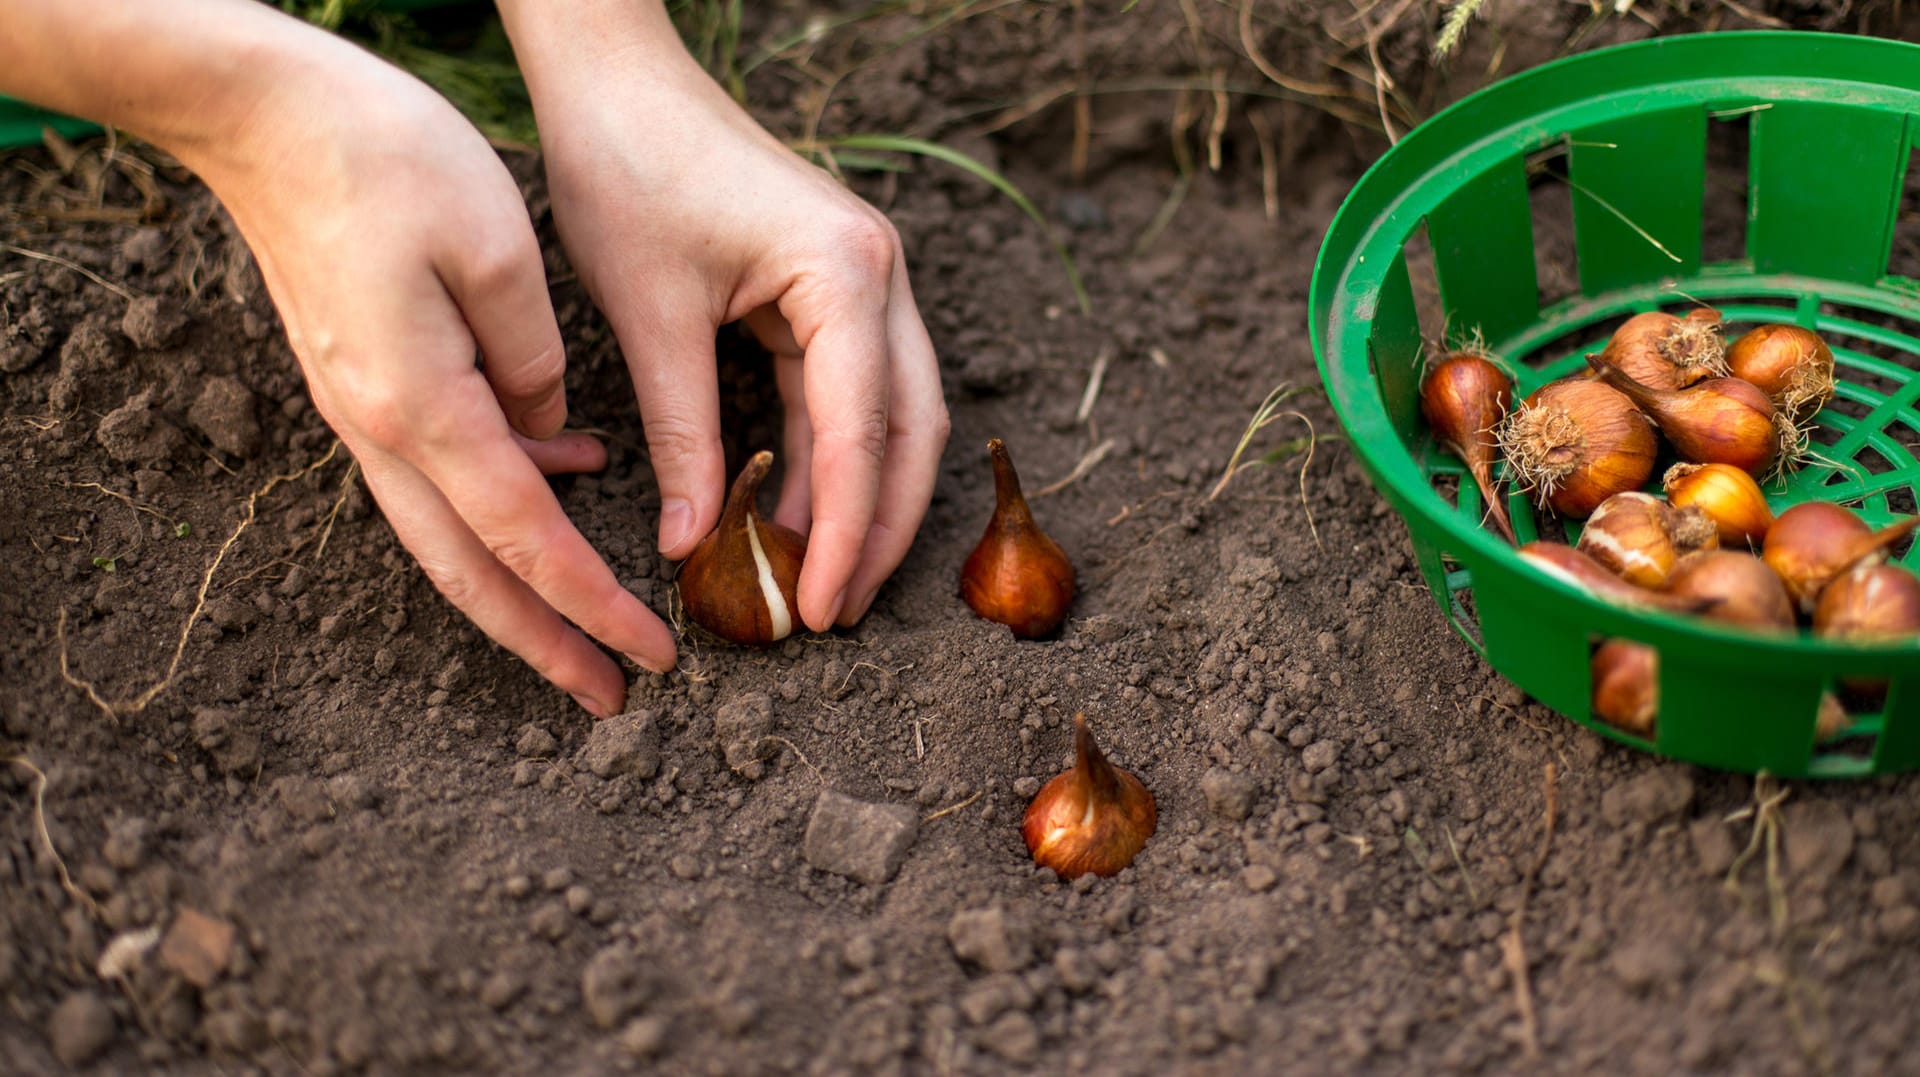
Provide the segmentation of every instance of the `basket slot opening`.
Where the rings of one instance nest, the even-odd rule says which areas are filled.
[[[1920,282],[1920,149],[1908,153],[1902,184],[1901,195],[1893,229],[1893,238],[1888,267],[1889,274]]]
[[[1707,112],[1709,121],[1706,131],[1704,194],[1701,216],[1701,258],[1708,263],[1740,262],[1746,259],[1750,172],[1751,108],[1731,107]]]
[[[1606,318],[1572,326],[1562,332],[1539,343],[1521,361],[1539,373],[1532,378],[1523,378],[1522,391],[1529,391],[1552,379],[1587,370],[1585,355],[1603,350],[1615,331],[1631,317],[1633,313],[1621,313]]]
[[[1609,639],[1593,633],[1589,638],[1590,657],[1588,661],[1590,714],[1592,720],[1605,726],[1610,733],[1644,747],[1651,747],[1657,737],[1659,650],[1651,645],[1625,639]]]
[[[1581,292],[1571,187],[1568,183],[1569,159],[1567,149],[1563,145],[1529,157],[1527,167],[1534,260],[1539,306],[1546,307]]]

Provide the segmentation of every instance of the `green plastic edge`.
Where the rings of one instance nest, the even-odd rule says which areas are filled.
[[[1375,163],[1349,193],[1329,229],[1312,277],[1310,335],[1329,397],[1365,472],[1409,527],[1419,565],[1444,612],[1474,648],[1486,652],[1462,622],[1453,587],[1470,574],[1482,631],[1499,619],[1503,636],[1530,611],[1561,629],[1570,609],[1588,636],[1633,638],[1726,675],[1726,701],[1764,700],[1775,670],[1790,670],[1792,681],[1862,674],[1888,675],[1894,683],[1876,756],[1867,759],[1815,753],[1809,733],[1797,750],[1758,756],[1697,736],[1670,737],[1663,721],[1658,746],[1594,720],[1587,714],[1585,662],[1570,676],[1495,667],[1547,704],[1611,739],[1718,767],[1799,776],[1850,776],[1920,767],[1917,729],[1910,686],[1920,685],[1920,652],[1849,647],[1801,638],[1766,639],[1690,619],[1623,610],[1534,571],[1492,534],[1467,524],[1434,490],[1389,416],[1369,361],[1370,317],[1390,303],[1406,302],[1400,246],[1448,195],[1493,173],[1507,158],[1557,145],[1570,133],[1633,116],[1633,111],[1695,102],[1792,100],[1804,96],[1909,115],[1920,114],[1920,47],[1892,41],[1802,32],[1752,31],[1661,38],[1577,55],[1532,69],[1465,98],[1415,129]],[[1810,284],[1824,297],[1915,316],[1914,297],[1894,286],[1838,288],[1829,280],[1803,282],[1786,274],[1755,274],[1749,266],[1696,265],[1673,278],[1571,299],[1536,315],[1535,329],[1553,323],[1556,337],[1572,322],[1589,323],[1690,295],[1804,294]],[[1509,339],[1490,342],[1496,355],[1510,345],[1531,345],[1525,325]],[[1791,740],[1790,731],[1773,727],[1765,740]],[[1662,699],[1673,702],[1672,684],[1663,676]],[[1583,695],[1572,699],[1568,685],[1578,682]]]

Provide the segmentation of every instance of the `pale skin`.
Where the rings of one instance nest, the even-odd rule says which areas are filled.
[[[255,254],[317,408],[352,452],[396,533],[441,592],[479,626],[598,717],[623,709],[627,676],[601,645],[656,673],[676,665],[672,631],[626,589],[565,516],[544,475],[603,468],[606,450],[590,436],[565,432],[564,351],[532,226],[514,181],[487,142],[432,90],[370,54],[252,0],[0,0],[0,92],[117,126],[166,150],[198,174],[223,202]],[[616,333],[631,372],[661,497],[660,550],[681,559],[716,522],[726,491],[713,337],[718,325],[742,320],[771,352],[786,415],[778,521],[810,535],[797,598],[802,621],[814,631],[857,622],[906,553],[928,505],[948,426],[933,350],[914,304],[898,239],[885,218],[760,129],[685,53],[659,0],[498,1],[534,103],[556,222],[571,263]]]

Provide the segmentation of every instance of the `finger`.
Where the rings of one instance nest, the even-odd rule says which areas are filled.
[[[889,338],[892,375],[887,445],[874,521],[865,542],[862,558],[848,587],[848,599],[837,620],[842,626],[856,623],[867,611],[882,584],[906,556],[930,502],[950,427],[933,346],[915,305],[902,261],[895,275],[894,289],[889,302]]]
[[[627,682],[619,667],[492,555],[421,472],[380,450],[355,444],[354,455],[361,462],[367,484],[403,545],[412,553],[439,591],[496,642],[524,659],[541,676],[573,696],[584,708],[601,718],[623,710]]]
[[[797,594],[802,619],[816,632],[829,628],[838,618],[873,519],[887,438],[889,378],[885,292],[880,288],[870,302],[844,304],[806,342],[802,376],[812,439],[810,466],[812,525]]]
[[[802,353],[789,324],[773,304],[754,309],[742,321],[772,357],[777,388],[783,403],[783,466],[780,498],[774,514],[775,521],[805,535],[810,526],[810,490],[809,473],[812,441],[803,382]]]
[[[612,318],[632,375],[652,465],[661,494],[660,550],[669,559],[683,559],[718,520],[725,480],[714,347],[715,322],[705,303],[693,296],[676,297],[669,292],[657,292],[645,311],[629,307],[625,316]]]
[[[564,432],[544,441],[531,439],[516,432],[512,435],[516,442],[542,472],[547,475],[597,472],[605,468],[608,460],[607,450],[597,438],[583,432]]]
[[[488,220],[496,234],[437,262],[440,276],[470,328],[482,354],[484,374],[512,428],[535,440],[550,437],[563,427],[566,417],[564,386],[565,354],[547,285],[537,240],[520,206]],[[493,220],[518,222],[503,229],[492,225]]]
[[[803,383],[804,367],[799,356],[776,356],[774,360],[776,383],[784,405],[782,486],[774,517],[776,521],[806,535],[810,529],[810,470],[812,451],[812,434]]]
[[[674,639],[663,623],[618,582],[612,572],[565,515],[539,470],[511,437],[483,381],[469,377],[447,385],[435,417],[435,435],[423,443],[417,464],[491,553],[560,614],[642,666],[661,673],[673,667],[675,653]]]

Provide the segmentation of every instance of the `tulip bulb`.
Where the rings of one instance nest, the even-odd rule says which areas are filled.
[[[1004,443],[997,438],[988,442],[995,481],[996,508],[982,537],[961,568],[960,594],[979,617],[1009,626],[1017,638],[1039,638],[1054,632],[1064,621],[1074,594],[1075,572],[1063,549],[1035,525]]]
[[[1725,550],[1707,550],[1685,556],[1675,565],[1669,577],[1667,593],[1676,597],[1713,602],[1703,612],[1705,616],[1728,623],[1761,630],[1791,631],[1795,624],[1794,607],[1785,587],[1771,569],[1760,559],[1748,553]]]
[[[1913,646],[1920,641],[1920,579],[1904,567],[1885,563],[1868,563],[1855,567],[1824,588],[1813,615],[1813,628],[1816,636],[1859,643]],[[1841,683],[1849,692],[1867,702],[1879,702],[1888,684],[1880,678],[1845,678]]]
[[[1634,381],[1660,390],[1682,389],[1708,377],[1726,375],[1727,360],[1720,313],[1710,308],[1698,308],[1681,317],[1658,311],[1634,315],[1615,332],[1597,360],[1621,371]]]
[[[1718,535],[1715,524],[1698,508],[1679,509],[1651,495],[1633,490],[1614,495],[1596,509],[1582,529],[1576,547],[1630,583],[1654,589],[1663,588],[1677,559],[1697,549],[1718,547]]]
[[[1654,423],[1683,458],[1698,463],[1726,463],[1756,475],[1768,470],[1780,455],[1784,443],[1797,438],[1797,431],[1785,430],[1776,421],[1776,410],[1766,394],[1747,382],[1731,377],[1710,378],[1683,390],[1660,390],[1641,384],[1617,369],[1590,359],[1600,381],[1624,394]]]
[[[1027,808],[1021,831],[1033,860],[1069,880],[1088,873],[1110,877],[1130,864],[1156,830],[1157,815],[1154,797],[1137,778],[1109,763],[1095,742],[1083,714],[1075,714],[1075,766],[1044,784]]]
[[[1805,502],[1783,511],[1766,534],[1763,556],[1766,562],[1782,579],[1801,613],[1813,613],[1822,591],[1834,580],[1862,561],[1884,557],[1889,547],[1920,526],[1920,516],[1908,517],[1877,531],[1850,510],[1825,502]]]
[[[1480,355],[1460,351],[1447,356],[1430,367],[1420,389],[1421,412],[1440,445],[1465,462],[1498,532],[1511,544],[1515,539],[1505,501],[1493,484],[1492,469],[1499,448],[1495,431],[1506,416],[1512,401],[1513,379],[1494,362]]]
[[[1515,477],[1544,505],[1565,517],[1584,518],[1609,496],[1644,485],[1652,470],[1658,443],[1651,425],[1626,396],[1602,383],[1580,379],[1561,379],[1541,387],[1519,404],[1499,429],[1498,441]]]
[[[756,503],[757,494],[773,463],[773,453],[763,450],[752,457],[734,481],[717,526],[697,546],[684,563],[677,581],[685,612],[693,622],[716,635],[739,644],[764,646],[788,636],[798,623],[796,590],[807,539],[788,527],[760,518]]]
[[[1520,557],[1549,575],[1571,584],[1600,598],[1621,605],[1680,613],[1699,613],[1713,605],[1714,601],[1651,590],[1629,583],[1587,554],[1573,547],[1554,542],[1536,541],[1523,546],[1517,551]]]
[[[1817,333],[1798,326],[1783,324],[1765,324],[1748,331],[1728,348],[1726,359],[1730,374],[1753,384],[1768,394],[1778,409],[1796,423],[1807,420],[1830,400],[1834,391],[1835,360],[1831,349]]]
[[[1680,463],[1672,466],[1663,476],[1663,487],[1671,504],[1681,508],[1698,507],[1714,520],[1721,543],[1732,547],[1741,548],[1759,544],[1774,521],[1774,516],[1757,482],[1745,471],[1727,464],[1700,464]]]

